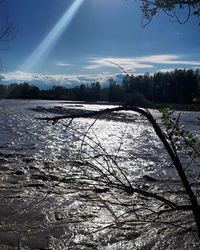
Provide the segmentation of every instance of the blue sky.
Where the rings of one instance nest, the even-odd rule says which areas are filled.
[[[0,55],[3,65],[0,75],[3,82],[18,82],[27,81],[33,84],[49,86],[58,84],[68,86],[82,83],[89,83],[97,80],[103,83],[110,77],[121,79],[121,70],[105,60],[112,61],[122,66],[127,71],[132,74],[142,74],[146,72],[166,71],[176,68],[191,68],[195,69],[200,68],[200,29],[197,24],[199,20],[191,18],[185,25],[181,25],[174,20],[161,13],[155,17],[149,25],[144,28],[141,24],[142,18],[139,1],[127,0],[7,0],[0,7],[1,15],[8,15],[16,27],[17,31],[16,38],[8,44],[0,44],[1,48]]]

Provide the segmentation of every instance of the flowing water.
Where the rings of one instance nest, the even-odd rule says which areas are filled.
[[[195,233],[187,232],[184,227],[195,228],[190,213],[175,213],[163,219],[168,223],[158,223],[150,221],[136,220],[138,216],[147,215],[149,206],[157,208],[159,204],[146,200],[139,199],[136,196],[124,193],[123,190],[112,188],[103,185],[104,178],[103,173],[111,173],[115,183],[132,183],[140,188],[162,194],[173,200],[182,198],[169,190],[168,185],[174,190],[182,188],[176,172],[152,128],[146,120],[136,113],[128,112],[122,112],[106,119],[82,119],[66,120],[53,124],[34,119],[36,117],[52,116],[65,113],[69,110],[81,112],[85,110],[98,110],[114,106],[107,105],[91,105],[52,101],[0,100],[0,176],[1,180],[0,229],[0,249],[157,249],[199,249],[198,241]],[[182,123],[198,137],[199,129],[195,122],[198,113],[192,112],[182,112],[181,117]],[[188,172],[191,183],[196,183],[196,179],[199,173],[198,168],[188,167]],[[135,216],[134,207],[140,210],[138,203],[142,202],[143,210]],[[101,178],[100,181],[89,182],[82,177]],[[176,221],[178,226],[183,225],[183,228],[169,225],[170,220]],[[159,120],[159,112],[151,110],[152,114]],[[130,201],[136,205],[126,207],[122,205]],[[131,223],[122,224],[123,221],[131,219]],[[101,168],[105,169],[100,173]]]

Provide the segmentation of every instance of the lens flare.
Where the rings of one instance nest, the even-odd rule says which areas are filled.
[[[55,44],[56,44],[58,40],[69,25],[75,16],[82,4],[85,0],[75,0],[56,24],[44,39],[38,46],[31,54],[21,67],[23,71],[30,72],[34,69],[36,65],[38,66],[47,56],[53,48]]]

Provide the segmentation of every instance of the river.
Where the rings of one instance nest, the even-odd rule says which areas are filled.
[[[108,105],[80,104],[57,101],[22,100],[0,100],[0,160],[1,196],[0,217],[1,221],[0,240],[0,249],[117,249],[199,249],[197,238],[194,233],[184,231],[188,225],[194,230],[194,224],[191,219],[191,214],[187,212],[170,214],[163,218],[167,223],[156,222],[153,215],[149,213],[150,207],[157,209],[160,204],[154,201],[125,193],[120,188],[107,185],[105,174],[111,175],[110,179],[119,186],[121,182],[127,186],[129,182],[139,188],[164,195],[173,200],[187,200],[182,189],[178,176],[162,146],[152,128],[146,120],[138,114],[130,112],[122,112],[112,117],[101,119],[78,119],[61,121],[53,125],[44,121],[34,119],[34,118],[62,114],[68,110],[83,112],[87,110],[99,110],[115,106]],[[181,123],[199,137],[199,128],[196,123],[197,112],[181,112]],[[198,168],[188,167],[188,172],[191,183],[196,182],[199,172]],[[152,113],[160,123],[159,111],[151,110]],[[183,195],[178,194],[169,190],[181,190]],[[177,222],[175,226],[170,225],[170,219]],[[151,222],[146,219],[151,217]],[[146,218],[143,222],[141,218]]]

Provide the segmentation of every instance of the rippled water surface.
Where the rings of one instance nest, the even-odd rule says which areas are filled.
[[[114,190],[101,194],[94,192],[94,186],[88,185],[87,180],[82,180],[76,183],[72,182],[72,175],[80,175],[87,172],[89,167],[77,166],[77,161],[83,161],[89,164],[93,175],[99,174],[96,168],[105,168],[116,175],[115,181],[121,180],[125,183],[130,182],[155,191],[161,182],[152,185],[145,178],[150,176],[160,180],[173,181],[177,186],[178,177],[161,144],[147,121],[135,113],[127,112],[127,117],[131,117],[132,121],[127,122],[119,113],[119,119],[75,119],[69,124],[70,120],[59,122],[54,125],[33,118],[55,115],[50,110],[56,110],[56,116],[61,109],[78,109],[81,113],[85,110],[97,110],[112,107],[108,105],[90,105],[51,101],[0,100],[0,145],[1,183],[2,199],[0,211],[1,226],[0,237],[0,243],[1,249],[175,249],[181,244],[182,249],[198,249],[195,236],[188,233],[181,233],[177,230],[173,231],[162,225],[147,223],[138,223],[134,226],[129,224],[124,228],[120,228],[116,222],[125,212],[128,219],[130,214],[124,206],[119,206],[120,202],[130,202],[130,197],[121,192]],[[182,123],[198,137],[199,129],[195,124],[195,120],[198,113],[184,112],[181,116]],[[194,179],[198,174],[198,169],[192,168],[189,176]],[[118,201],[118,205],[108,205],[105,200],[113,201],[112,203]],[[42,112],[31,111],[37,107],[42,108]],[[159,112],[151,111],[158,120]],[[122,169],[126,178],[120,173]],[[171,233],[176,236],[171,239]],[[116,224],[110,228],[109,224]],[[173,215],[177,219],[179,215]]]

